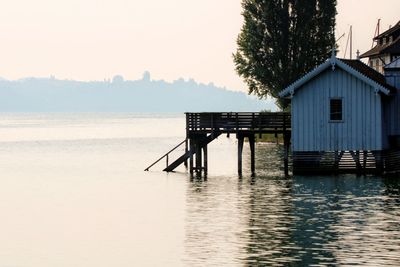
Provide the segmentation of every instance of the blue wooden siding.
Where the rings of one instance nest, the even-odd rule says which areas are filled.
[[[389,84],[397,88],[400,88],[400,71],[393,71],[387,70],[385,75],[386,81]]]
[[[398,90],[398,93],[394,96],[390,98],[386,101],[385,110],[385,123],[387,126],[387,134],[390,135],[400,135],[400,116],[399,118],[400,110],[400,90]]]
[[[396,95],[390,98],[386,101],[385,110],[385,123],[387,126],[387,135],[400,135],[400,78],[400,71],[388,69],[385,74],[387,83],[397,88],[398,88]]]
[[[292,145],[293,151],[325,151],[348,150],[383,150],[382,133],[382,114],[381,96],[375,93],[374,88],[350,74],[338,68],[333,71],[329,69],[319,75],[296,91],[292,100]],[[342,98],[343,108],[343,122],[330,122],[329,105],[330,98],[336,97]]]

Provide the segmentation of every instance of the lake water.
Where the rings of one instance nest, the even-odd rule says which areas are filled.
[[[185,120],[182,114],[106,114],[0,114],[0,131],[0,263],[0,267],[107,266],[321,266],[379,266],[400,266],[400,178],[349,175],[312,177],[298,176],[286,178],[282,175],[282,147],[272,144],[257,144],[256,151],[257,178],[251,179],[249,169],[249,147],[245,145],[244,175],[242,179],[237,178],[236,139],[223,136],[209,146],[209,179],[191,179],[183,167],[170,174],[162,172],[165,162],[155,166],[150,172],[143,172],[144,168],[185,138]]]

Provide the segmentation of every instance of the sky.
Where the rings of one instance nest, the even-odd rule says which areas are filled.
[[[172,81],[182,77],[186,79],[192,78],[199,82],[206,83],[210,82],[234,90],[247,91],[246,86],[235,72],[232,56],[236,49],[236,39],[242,26],[241,5],[240,0],[90,0],[0,0],[0,76],[9,79],[17,79],[25,77],[48,77],[52,75],[59,79],[72,79],[85,81],[109,79],[118,74],[127,79],[140,79],[144,71],[150,71],[153,79],[161,79]],[[372,40],[378,18],[382,19],[382,31],[400,20],[398,13],[400,6],[400,0],[338,0],[337,36],[348,32],[349,26],[353,24],[353,40],[354,54],[358,48],[362,53],[371,48]],[[339,41],[343,54],[347,35]]]

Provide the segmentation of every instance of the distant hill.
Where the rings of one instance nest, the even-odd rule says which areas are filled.
[[[212,84],[205,85],[191,80],[186,81],[182,79],[177,80],[171,83],[160,80],[160,81],[151,80],[150,75],[147,71],[141,80],[125,81],[122,76],[115,76],[112,81],[104,81],[82,82],[70,80],[58,80],[54,78],[28,78],[15,81],[0,80],[0,112],[7,112],[170,112],[231,111],[248,111],[275,110],[276,108],[272,100],[259,100],[242,92],[236,92],[217,87]]]

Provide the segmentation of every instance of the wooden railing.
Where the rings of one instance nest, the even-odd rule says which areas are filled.
[[[195,132],[205,132],[207,133],[217,131],[224,133],[236,133],[240,131],[253,131],[257,133],[285,132],[291,130],[291,118],[290,113],[282,112],[276,112],[254,113],[247,112],[233,113],[224,112],[220,113],[186,113],[186,118],[187,134]]]
[[[169,155],[174,151],[184,144],[185,144],[185,150],[188,150],[187,149],[187,144],[188,140],[186,139],[180,143],[157,160],[145,169],[144,171],[149,171],[152,167],[165,158],[166,160],[166,168],[168,168],[169,164]],[[184,151],[186,152],[188,151]]]

